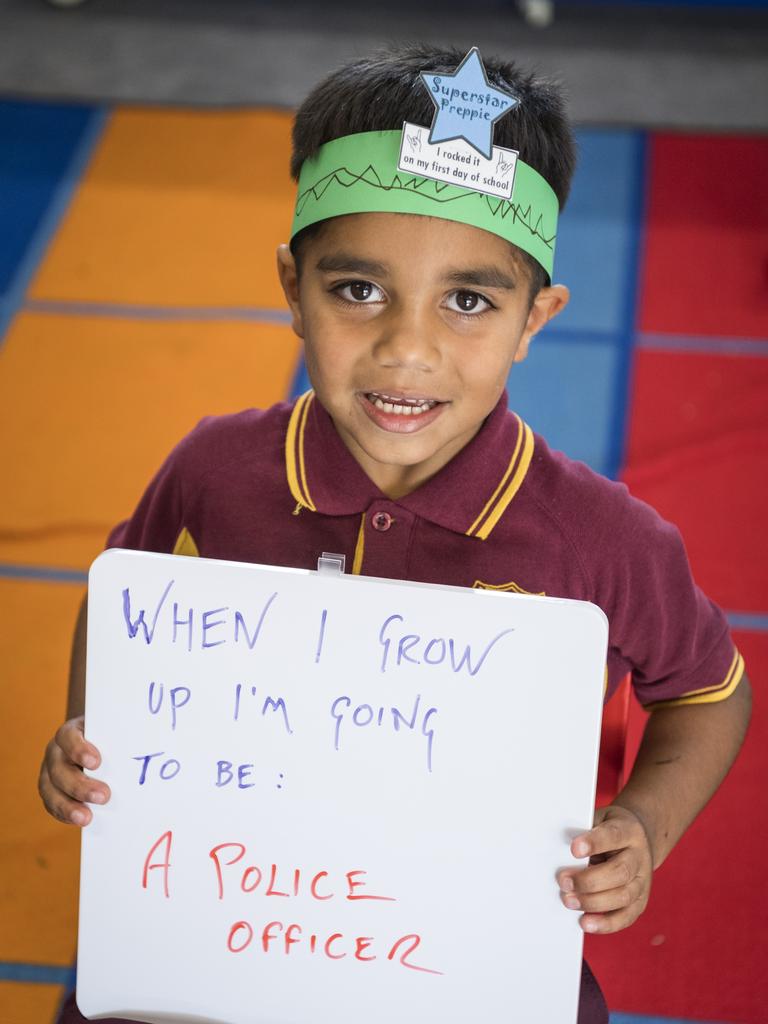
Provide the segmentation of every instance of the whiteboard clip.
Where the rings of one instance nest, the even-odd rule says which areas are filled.
[[[339,575],[344,574],[346,558],[345,554],[323,552],[321,556],[318,558],[317,571],[327,575]]]

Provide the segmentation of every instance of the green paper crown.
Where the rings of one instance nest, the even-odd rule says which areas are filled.
[[[523,161],[517,159],[513,192],[510,199],[497,198],[460,185],[445,183],[398,169],[401,131],[359,133],[327,142],[302,165],[291,237],[310,225],[326,219],[355,213],[378,212],[406,213],[437,217],[474,226],[500,236],[531,255],[543,267],[551,281],[559,206],[554,192],[542,176]]]

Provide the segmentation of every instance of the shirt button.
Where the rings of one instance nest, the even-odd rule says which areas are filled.
[[[387,531],[393,523],[393,518],[389,513],[381,511],[383,512],[373,513],[371,521],[374,529],[381,532]]]

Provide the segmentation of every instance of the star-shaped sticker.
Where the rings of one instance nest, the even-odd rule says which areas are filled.
[[[426,86],[436,108],[429,138],[431,144],[463,139],[487,159],[492,158],[493,128],[496,121],[516,106],[519,101],[512,95],[489,84],[477,46],[473,47],[453,74],[438,74],[434,72],[422,72],[420,77]]]

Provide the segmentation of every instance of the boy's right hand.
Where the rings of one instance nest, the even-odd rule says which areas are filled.
[[[64,723],[47,746],[41,767],[38,785],[39,792],[48,812],[62,822],[82,826],[88,825],[92,818],[92,813],[86,803],[103,804],[110,799],[110,791],[107,785],[84,774],[83,767],[93,771],[101,764],[100,752],[84,738],[84,716],[79,716]]]

